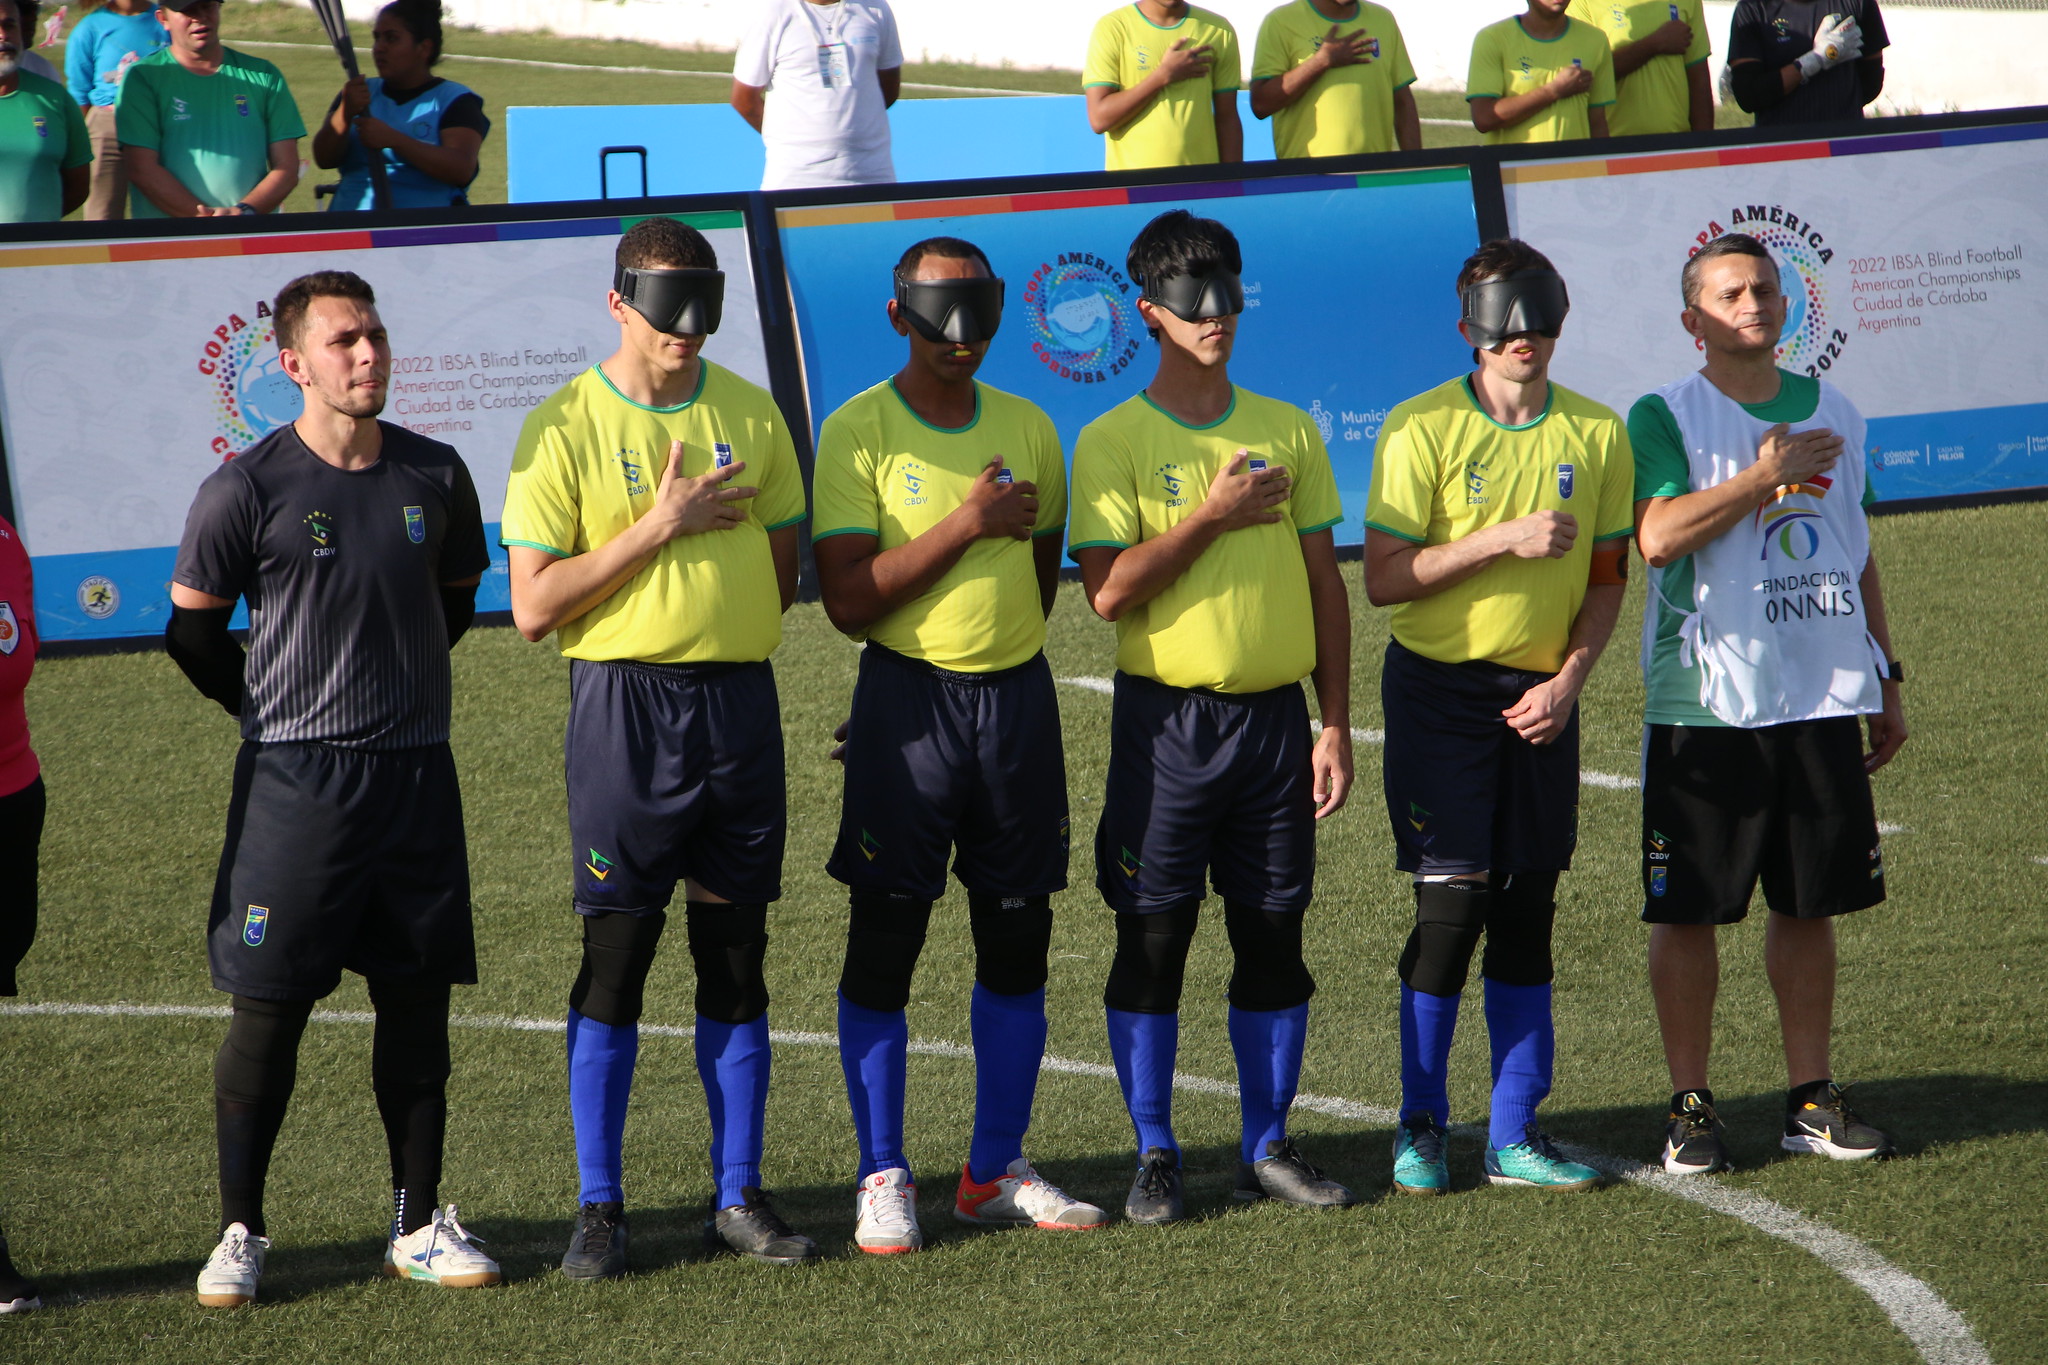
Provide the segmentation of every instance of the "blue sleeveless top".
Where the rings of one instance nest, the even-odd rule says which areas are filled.
[[[474,93],[458,83],[441,79],[403,105],[386,97],[382,77],[370,77],[367,82],[372,97],[367,114],[422,142],[439,145],[442,119],[451,105],[461,97]],[[437,179],[411,165],[390,148],[377,153],[384,159],[393,208],[443,207],[468,203],[465,190]],[[376,208],[369,170],[369,153],[352,129],[341,165],[342,179],[329,207],[334,210],[358,211]]]

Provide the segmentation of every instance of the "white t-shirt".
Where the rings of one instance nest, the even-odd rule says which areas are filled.
[[[760,15],[736,53],[734,76],[740,83],[768,89],[762,128],[766,151],[763,190],[894,182],[887,115],[876,72],[901,67],[903,59],[895,20],[886,0],[838,0],[826,5],[805,0],[757,0]]]

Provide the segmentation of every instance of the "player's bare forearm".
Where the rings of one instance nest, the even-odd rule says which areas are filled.
[[[607,600],[654,559],[662,544],[645,533],[643,520],[595,550],[565,558],[526,546],[508,546],[510,592],[514,624],[529,641],[540,641],[562,625],[572,622]]]
[[[767,532],[772,562],[776,573],[782,612],[786,613],[795,602],[798,594],[800,574],[799,527],[792,525]]]
[[[85,203],[90,194],[90,164],[62,169],[61,174],[61,212],[67,215]]]
[[[1864,760],[1866,772],[1874,773],[1893,758],[1906,741],[1908,732],[1904,716],[1901,684],[1886,678],[1881,684],[1883,711],[1866,717],[1871,747]],[[1865,615],[1866,630],[1889,661],[1897,657],[1891,638],[1877,564],[1873,551],[1859,577],[1859,595]]]
[[[765,107],[765,87],[753,87],[735,79],[732,86],[729,103],[757,134],[761,132]]]
[[[1733,528],[1774,492],[1776,485],[1753,466],[1721,484],[1683,495],[1639,500],[1635,506],[1637,539],[1646,563],[1659,568],[1699,550]]]
[[[1422,599],[1442,591],[1481,572],[1509,552],[1496,527],[1488,527],[1456,540],[1433,546],[1419,545],[1368,527],[1366,534],[1364,557],[1368,600],[1375,606],[1385,606]]]
[[[298,184],[299,172],[298,144],[295,138],[270,143],[269,154],[270,171],[240,200],[261,213],[275,212]]]
[[[1605,108],[1595,107],[1588,110],[1588,124],[1590,136],[1594,138],[1606,138],[1610,136],[1606,112]]]
[[[879,549],[879,537],[855,533],[835,535],[814,542],[813,555],[818,567],[822,603],[834,627],[849,635],[864,632],[887,615],[923,595],[954,566],[977,538],[957,510],[921,535],[886,551]]]
[[[1316,662],[1310,677],[1318,700],[1319,714],[1324,727],[1350,731],[1350,698],[1352,621],[1347,590],[1335,557],[1333,531],[1323,530],[1300,537],[1310,594]]]
[[[1422,147],[1421,125],[1418,107],[1411,88],[1405,86],[1395,91],[1393,99],[1394,111],[1394,126],[1397,145],[1401,151],[1419,151]]]
[[[1568,680],[1574,695],[1580,691],[1609,643],[1623,603],[1625,588],[1618,584],[1590,584],[1575,618],[1568,638],[1565,661],[1559,676]]]
[[[1075,556],[1082,571],[1084,590],[1092,608],[1105,620],[1113,621],[1162,593],[1178,579],[1223,532],[1221,524],[1201,515],[1200,509],[1161,535],[1126,548],[1090,547],[1078,550]]]
[[[122,148],[124,168],[132,185],[158,210],[171,217],[202,217],[204,208],[196,196],[163,167],[155,150],[124,144]]]
[[[1220,164],[1235,164],[1243,161],[1243,131],[1237,103],[1237,95],[1235,90],[1214,95],[1212,105]]]
[[[1496,132],[1515,126],[1556,103],[1556,98],[1546,86],[1522,95],[1490,98],[1480,97],[1468,101],[1475,129],[1482,133]]]
[[[885,109],[893,106],[900,96],[901,84],[901,67],[877,70],[877,82],[883,98]]]
[[[1156,71],[1128,89],[1094,85],[1085,92],[1087,112],[1091,130],[1098,134],[1108,134],[1137,116],[1168,83]]]
[[[458,187],[468,185],[476,176],[483,137],[474,130],[465,128],[449,129],[442,134],[443,141],[439,144],[426,142],[387,127],[383,143],[411,165],[443,183]]]
[[[1049,532],[1033,539],[1034,568],[1040,593],[1042,613],[1049,619],[1057,598],[1064,534],[1059,532]]]
[[[1715,102],[1712,79],[1706,61],[1702,60],[1687,68],[1688,94],[1688,121],[1690,130],[1696,132],[1712,132],[1715,126]]]
[[[1260,119],[1269,118],[1298,101],[1330,67],[1319,47],[1316,52],[1289,70],[1277,76],[1255,79],[1250,88],[1250,101],[1253,114]]]

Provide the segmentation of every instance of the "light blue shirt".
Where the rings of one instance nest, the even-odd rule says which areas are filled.
[[[138,15],[122,15],[101,8],[83,17],[66,40],[65,81],[75,104],[113,106],[121,79],[130,66],[169,45],[168,35],[152,8]]]

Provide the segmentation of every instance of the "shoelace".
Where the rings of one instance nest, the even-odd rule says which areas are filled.
[[[1549,1161],[1562,1163],[1567,1160],[1558,1148],[1552,1138],[1531,1123],[1525,1131],[1527,1145],[1539,1156]]]
[[[587,1218],[580,1218],[578,1224],[579,1237],[577,1251],[586,1253],[599,1252],[606,1248],[619,1224],[617,1216],[599,1212]],[[584,1205],[587,1210],[595,1205]]]
[[[1274,1159],[1290,1164],[1298,1168],[1312,1181],[1319,1181],[1323,1179],[1323,1173],[1301,1153],[1292,1135],[1283,1136],[1280,1150],[1272,1155]]]
[[[1845,1134],[1852,1126],[1862,1125],[1861,1117],[1850,1109],[1847,1103],[1845,1088],[1831,1084],[1815,1107],[1821,1112],[1839,1121]]]
[[[907,1226],[910,1221],[910,1190],[903,1186],[883,1185],[869,1189],[867,1207],[870,1216],[877,1221],[889,1224],[902,1224]]]
[[[248,1233],[230,1232],[226,1233],[209,1260],[218,1263],[232,1266],[238,1269],[253,1267],[255,1262],[252,1243],[253,1239]]]
[[[1681,1111],[1675,1116],[1682,1126],[1682,1136],[1687,1139],[1711,1136],[1717,1116],[1711,1105],[1698,1105]]]
[[[1136,1185],[1141,1193],[1153,1197],[1163,1197],[1169,1192],[1173,1170],[1164,1160],[1154,1159],[1141,1168]]]
[[[755,1200],[740,1206],[759,1226],[774,1238],[778,1239],[794,1235],[794,1229],[774,1209],[770,1201],[770,1190],[758,1190]]]
[[[1408,1135],[1411,1148],[1425,1163],[1436,1164],[1443,1160],[1444,1133],[1426,1119],[1404,1121],[1403,1126]]]
[[[451,1203],[435,1218],[435,1240],[430,1247],[440,1242],[444,1235],[452,1240],[454,1251],[475,1254],[473,1244],[481,1244],[483,1239],[474,1236],[458,1222],[456,1206]]]

